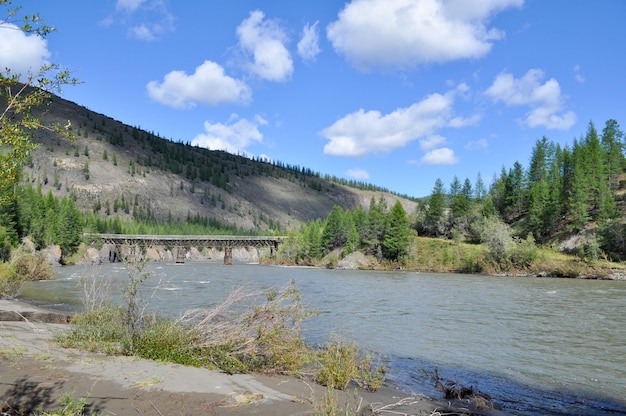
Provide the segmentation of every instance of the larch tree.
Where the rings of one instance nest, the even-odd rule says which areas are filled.
[[[410,235],[409,220],[407,214],[400,201],[396,201],[389,213],[383,241],[383,251],[384,257],[390,260],[399,260],[407,255],[410,245]]]

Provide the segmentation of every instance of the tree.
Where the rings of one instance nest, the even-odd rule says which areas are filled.
[[[344,254],[347,255],[358,250],[360,243],[360,237],[352,215],[348,211],[345,216],[345,226],[347,233],[347,240],[344,249]]]
[[[344,218],[345,215],[343,209],[338,205],[334,205],[326,221],[322,234],[322,242],[324,247],[327,251],[331,251],[344,245],[347,240],[347,235],[344,224],[345,223]]]
[[[373,196],[370,201],[369,211],[367,215],[367,236],[366,240],[371,249],[378,250],[383,239],[385,224],[385,218],[387,207],[386,203],[382,195],[379,201],[378,204]]]
[[[410,238],[409,219],[400,201],[396,201],[388,215],[387,228],[386,226],[383,243],[383,251],[384,257],[390,260],[397,260],[405,256],[408,252],[410,245]]]
[[[443,182],[439,177],[435,183],[428,204],[428,208],[426,214],[424,227],[428,234],[433,235],[440,235],[444,232],[443,227],[443,219],[445,208],[445,191]]]
[[[480,201],[486,196],[487,192],[481,175],[480,172],[477,175],[476,182],[474,187],[474,191],[475,199],[479,201]]]
[[[37,70],[31,70],[26,74],[15,73],[9,68],[3,68],[0,74],[0,147],[2,151],[0,155],[0,213],[6,209],[6,204],[11,204],[16,197],[15,190],[23,167],[36,145],[33,141],[33,132],[42,129],[57,133],[68,138],[72,138],[70,122],[63,126],[43,123],[32,110],[43,105],[51,100],[53,92],[61,93],[61,86],[76,84],[77,80],[70,76],[69,71],[54,63],[46,63]],[[20,7],[11,7],[10,0],[0,0],[0,7],[5,7],[7,17],[0,22],[0,30],[19,30],[29,35],[44,38],[55,30],[44,23],[38,15],[26,16],[22,19],[17,18]],[[19,21],[19,25],[14,23]]]
[[[613,119],[611,119],[606,122],[602,134],[601,141],[603,150],[605,154],[604,158],[605,162],[605,171],[607,175],[607,182],[611,191],[615,192],[618,186],[617,176],[623,171],[625,162],[623,152],[622,154],[623,146],[622,142],[623,134],[617,121]]]

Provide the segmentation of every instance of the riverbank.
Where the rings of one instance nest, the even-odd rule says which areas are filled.
[[[135,414],[140,415],[299,415],[337,414],[348,415],[435,415],[441,413],[452,415],[500,415],[497,411],[489,409],[470,409],[476,402],[468,399],[444,403],[420,394],[409,394],[386,387],[375,392],[350,390],[346,392],[335,391],[336,413],[330,413],[325,388],[303,378],[257,374],[239,374],[231,375],[209,370],[128,357],[110,356],[63,348],[54,343],[54,335],[67,329],[67,324],[36,322],[52,313],[21,302],[0,300],[0,316],[9,317],[31,316],[34,320],[0,321],[0,408],[4,415],[30,414],[37,411],[59,409],[59,398],[69,394],[76,402],[83,398],[88,402],[87,414],[113,415]]]

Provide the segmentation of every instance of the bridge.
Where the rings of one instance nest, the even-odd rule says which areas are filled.
[[[276,236],[261,236],[195,235],[138,235],[116,234],[85,234],[88,238],[101,240],[106,244],[116,245],[118,253],[121,246],[146,248],[153,246],[163,246],[173,250],[177,250],[176,259],[176,263],[184,263],[186,252],[190,247],[205,248],[216,248],[224,251],[225,254],[224,259],[224,264],[232,264],[232,251],[233,247],[269,247],[272,254],[276,252],[278,245],[284,241],[286,237]]]

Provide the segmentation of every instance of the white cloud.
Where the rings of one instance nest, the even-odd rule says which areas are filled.
[[[470,117],[464,117],[458,116],[451,119],[449,123],[450,127],[459,128],[475,125],[481,120],[481,116],[477,114]]]
[[[358,168],[353,168],[355,169],[349,169],[346,173],[347,176],[356,179],[360,180],[364,180],[369,179],[369,173],[366,171],[362,169]]]
[[[155,41],[165,34],[175,30],[174,21],[174,17],[170,12],[166,1],[160,0],[117,0],[114,14],[106,17],[99,22],[103,27],[111,27],[116,23],[125,26],[129,37],[145,41]]]
[[[446,139],[439,135],[435,134],[419,140],[420,148],[425,151],[427,151],[437,147],[445,143]]]
[[[453,150],[449,148],[439,148],[430,151],[423,156],[420,161],[420,164],[433,166],[438,165],[452,165],[458,163],[459,159],[455,155]]]
[[[249,71],[265,80],[276,82],[282,82],[288,80],[291,76],[293,72],[293,62],[290,53],[285,45],[288,41],[288,37],[286,33],[280,26],[277,21],[269,19],[265,20],[265,14],[258,10],[250,13],[250,17],[246,19],[238,26],[236,31],[239,38],[239,44],[244,51],[252,55],[252,61],[247,66]]]
[[[157,39],[157,37],[153,30],[147,26],[143,24],[130,28],[130,33],[132,37],[142,40],[147,41],[153,41]]]
[[[47,41],[39,36],[26,34],[17,26],[13,24],[0,21],[0,71],[4,71],[8,68],[15,74],[19,74],[36,73],[42,66],[48,62],[47,60],[51,55],[47,48]]]
[[[429,140],[434,140],[434,133],[439,129],[445,127],[451,127],[452,107],[457,91],[456,89],[443,94],[432,94],[406,108],[400,108],[388,114],[384,114],[375,110],[366,111],[362,109],[345,116],[320,132],[320,134],[328,139],[328,143],[324,147],[324,153],[337,156],[362,156],[372,153],[386,153],[405,146],[412,141],[421,138],[423,143],[427,144]]]
[[[145,2],[145,0],[117,0],[116,5],[116,10],[123,10],[128,12],[132,12],[139,8],[141,4]]]
[[[157,102],[176,108],[186,108],[193,107],[198,103],[210,105],[215,105],[225,103],[248,103],[251,97],[251,91],[249,86],[243,82],[225,75],[224,70],[221,66],[214,62],[206,60],[202,65],[198,66],[193,74],[189,75],[182,71],[173,71],[165,75],[163,82],[152,81],[147,84],[148,95]]]
[[[482,138],[475,141],[470,141],[465,147],[466,149],[471,150],[483,150],[488,148],[488,142],[486,139]]]
[[[311,26],[307,23],[304,27],[302,33],[301,39],[297,45],[298,54],[303,60],[308,61],[314,61],[316,57],[321,51],[319,47],[319,37],[318,30],[317,26],[319,22],[317,21]]]
[[[580,72],[580,65],[576,64],[574,68],[575,78],[577,82],[581,84],[585,83],[585,79]]]
[[[363,70],[378,67],[392,67],[409,68],[426,62],[444,62],[461,59],[482,57],[490,51],[493,42],[504,37],[503,32],[486,27],[489,19],[498,12],[511,7],[520,7],[524,0],[474,0],[470,2],[466,0],[351,0],[339,14],[338,19],[327,26],[327,36],[337,53],[341,54],[356,67]]]
[[[529,127],[544,127],[548,129],[559,129],[564,130],[570,128],[576,121],[576,115],[572,112],[563,112],[564,102],[558,81],[552,78],[542,84],[544,73],[539,69],[531,69],[523,77],[516,79],[511,73],[503,72],[498,75],[491,86],[484,92],[495,102],[500,101],[512,106],[529,106],[530,110],[522,122]]]
[[[214,150],[224,150],[234,154],[244,152],[247,147],[255,142],[259,143],[263,141],[263,136],[259,129],[260,126],[268,124],[266,120],[259,116],[257,116],[252,120],[240,118],[234,113],[226,124],[218,123],[211,123],[207,121],[204,124],[205,132],[196,136],[191,142],[191,145],[198,146]]]

